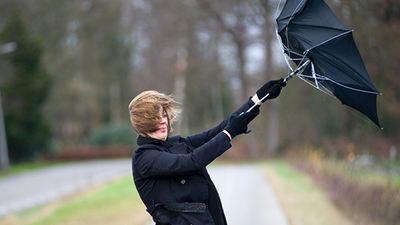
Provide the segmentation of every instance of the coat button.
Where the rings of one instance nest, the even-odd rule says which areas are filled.
[[[181,183],[182,185],[186,183],[186,180],[185,179],[181,179]]]

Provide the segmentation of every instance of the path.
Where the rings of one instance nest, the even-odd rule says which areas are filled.
[[[88,188],[131,173],[131,159],[113,159],[111,160],[98,160],[64,164],[56,166],[12,176],[7,177],[0,180],[0,217],[8,214],[17,211],[55,200],[61,197],[73,194]]]

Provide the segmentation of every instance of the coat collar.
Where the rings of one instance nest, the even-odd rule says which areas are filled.
[[[171,143],[169,138],[167,137],[166,141],[164,141],[156,139],[149,137],[139,136],[137,139],[137,144],[140,146],[146,144],[152,144],[167,147],[165,148],[169,148],[173,146],[173,144]]]

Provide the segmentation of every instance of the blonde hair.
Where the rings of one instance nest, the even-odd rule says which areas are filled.
[[[130,120],[134,128],[138,135],[148,137],[148,134],[157,131],[157,126],[159,122],[160,115],[159,114],[159,106],[163,107],[167,115],[168,123],[167,129],[169,133],[173,131],[172,125],[181,111],[180,107],[177,107],[179,103],[174,100],[172,95],[168,95],[152,90],[148,90],[150,91],[145,91],[136,96],[129,104]]]

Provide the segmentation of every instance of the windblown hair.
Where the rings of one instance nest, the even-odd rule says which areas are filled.
[[[168,128],[167,126],[168,133],[173,132],[172,123],[177,120],[177,117],[181,111],[180,107],[177,107],[179,103],[174,100],[172,95],[168,95],[152,90],[148,90],[150,91],[145,91],[136,96],[129,104],[130,120],[134,128],[138,135],[146,137],[151,133],[157,131],[157,129],[160,117],[159,112],[159,107],[163,107],[167,115],[168,123]]]

